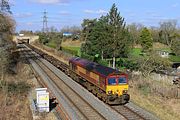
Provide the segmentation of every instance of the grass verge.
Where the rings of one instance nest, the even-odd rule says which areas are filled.
[[[129,91],[131,98],[132,101],[141,107],[149,111],[160,118],[162,120],[179,120],[180,118],[180,99],[171,98],[167,97],[164,97],[155,92],[150,91],[150,90],[156,83],[157,82],[151,81],[153,80],[147,82],[145,81],[137,80],[133,82],[131,81],[129,81],[130,87]],[[158,84],[159,82],[157,83],[160,89],[161,88],[170,86],[169,87],[171,86],[169,85],[165,83],[161,82],[161,84]],[[139,83],[140,82],[142,83]]]

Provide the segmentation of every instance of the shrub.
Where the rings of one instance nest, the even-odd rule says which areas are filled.
[[[136,61],[130,59],[122,58],[121,59],[120,58],[118,62],[117,60],[117,66],[121,68],[131,69],[129,70],[133,71],[131,70],[137,70],[138,69],[138,65]]]
[[[51,41],[51,42],[45,44],[48,46],[52,48],[56,48],[56,44],[55,43]]]
[[[104,66],[108,66],[108,62],[105,60],[98,60],[98,63]]]
[[[19,82],[17,83],[12,82],[8,83],[7,87],[8,85],[8,92],[11,93],[20,94],[27,93],[30,89],[30,85],[25,82]]]
[[[78,50],[66,47],[62,47],[62,51],[64,51],[75,56],[78,56]]]
[[[82,58],[87,59],[91,61],[95,60],[94,59],[94,56],[92,56],[82,53],[81,56]]]
[[[169,59],[173,62],[180,62],[180,56],[170,55]]]

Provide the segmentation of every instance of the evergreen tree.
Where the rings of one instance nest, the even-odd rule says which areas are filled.
[[[153,43],[152,35],[151,34],[149,30],[145,27],[141,32],[140,38],[140,42],[142,47],[142,51],[144,52],[148,52],[152,49]]]
[[[97,20],[92,22],[93,21],[84,20],[83,25],[82,23],[83,31],[87,31],[88,32],[84,32],[86,37],[85,38],[85,43],[82,45],[81,50],[83,53],[94,56],[98,53],[101,57],[101,59],[112,57],[113,59],[113,68],[115,68],[115,63],[116,57],[127,57],[129,49],[131,42],[130,35],[128,31],[125,27],[125,25],[124,18],[120,16],[120,14],[117,9],[117,8],[114,3],[110,11],[106,16],[102,16],[101,18]]]
[[[178,56],[180,56],[180,34],[174,34],[173,37],[173,41],[171,47],[172,52],[176,54]]]
[[[112,29],[108,32],[111,33],[111,37],[110,37],[111,39],[109,41],[109,51],[112,51],[112,55],[111,56],[113,59],[113,68],[115,68],[115,65],[116,57],[122,57],[127,56],[131,41],[130,36],[128,31],[125,27],[126,25],[123,17],[121,17],[115,4],[113,4],[112,8],[110,10],[109,14],[107,15],[108,17],[108,22],[111,28]]]
[[[96,19],[91,20],[87,19],[84,19],[82,24],[81,25],[83,29],[82,31],[82,35],[81,35],[83,39],[84,42],[81,46],[81,51],[83,54],[87,54],[91,55],[92,50],[91,49],[91,45],[92,47],[91,41],[89,36],[93,36],[91,34],[92,30],[95,25],[97,21]]]
[[[103,52],[107,50],[107,47],[106,47],[108,43],[107,42],[108,36],[107,32],[108,34],[107,18],[108,17],[102,16],[94,25],[91,29],[91,30],[88,34],[88,36],[84,47],[86,47],[85,52],[85,53],[90,55],[92,56],[96,56],[94,55],[98,54],[102,57],[100,58],[103,59],[105,58],[103,57],[107,55]]]

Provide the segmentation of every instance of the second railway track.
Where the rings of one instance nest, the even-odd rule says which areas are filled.
[[[145,118],[136,112],[132,110],[126,106],[122,105],[117,105],[119,106],[112,106],[112,108],[120,114],[124,116],[127,120],[147,120]]]

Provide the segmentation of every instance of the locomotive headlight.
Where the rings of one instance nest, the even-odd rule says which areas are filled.
[[[123,90],[123,94],[127,94],[127,90]]]
[[[109,89],[108,94],[112,94],[112,90],[110,90]]]
[[[119,92],[119,90],[116,90],[117,95]]]

